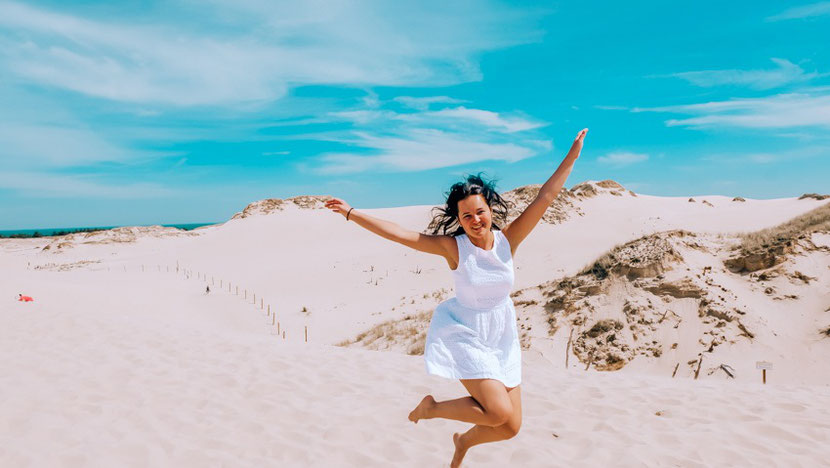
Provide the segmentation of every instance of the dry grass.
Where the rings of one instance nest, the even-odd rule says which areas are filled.
[[[813,210],[777,226],[752,233],[744,234],[740,236],[742,241],[740,248],[745,252],[749,252],[791,240],[799,236],[818,231],[830,231],[830,202]]]
[[[358,335],[353,339],[348,339],[336,344],[336,346],[347,347],[353,345],[358,345],[368,349],[378,350],[397,349],[405,350],[410,355],[423,355],[427,331],[432,314],[432,310],[418,312],[413,315],[408,315],[401,319],[391,320],[381,323]]]

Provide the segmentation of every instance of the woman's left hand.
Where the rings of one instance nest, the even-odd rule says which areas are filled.
[[[579,132],[576,137],[569,152],[569,155],[573,154],[574,158],[578,158],[582,148],[584,139],[589,129],[585,128]]]

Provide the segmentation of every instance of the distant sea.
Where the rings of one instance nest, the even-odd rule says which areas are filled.
[[[0,230],[0,238],[7,237],[14,235],[29,237],[33,237],[35,233],[39,233],[42,236],[50,236],[57,232],[73,232],[89,230],[106,230],[125,226],[104,226],[100,227],[81,227],[59,228],[30,229],[26,230]],[[196,223],[194,224],[164,224],[163,227],[172,227],[184,230],[192,230],[203,226],[207,226],[218,223]]]

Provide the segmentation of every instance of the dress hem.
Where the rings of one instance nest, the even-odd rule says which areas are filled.
[[[433,365],[431,369],[429,366],[426,370],[427,374],[455,380],[466,379],[493,379],[499,381],[509,388],[515,387],[521,384],[521,378],[514,382],[513,380],[501,376],[497,376],[490,372],[485,372],[462,375],[453,370]],[[507,370],[515,369],[515,367]]]

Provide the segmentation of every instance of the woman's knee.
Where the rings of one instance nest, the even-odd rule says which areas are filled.
[[[486,410],[488,415],[490,416],[490,421],[492,426],[501,426],[506,424],[510,420],[513,413],[513,409],[509,400],[507,401],[494,404]]]
[[[511,418],[502,426],[503,435],[504,434],[508,440],[509,439],[515,437],[519,433],[521,426],[521,419]]]

